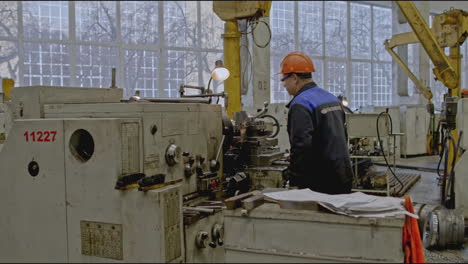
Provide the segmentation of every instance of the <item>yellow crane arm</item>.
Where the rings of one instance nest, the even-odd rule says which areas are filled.
[[[412,1],[396,1],[396,3],[410,25],[419,41],[431,59],[434,65],[433,71],[439,81],[441,81],[448,89],[454,89],[458,87],[459,77],[455,69],[451,65],[446,55],[439,45],[432,32],[425,22],[424,19],[419,12]]]
[[[389,52],[392,57],[399,65],[413,82],[422,95],[431,103],[431,99],[434,97],[429,87],[425,86],[412,72],[409,68],[402,60],[394,51],[393,48],[400,45],[414,43],[418,42],[414,33],[404,33],[402,34],[394,35],[390,41],[386,40],[384,44],[385,45],[385,49]]]
[[[392,49],[397,46],[415,43],[418,43],[419,41],[416,36],[414,32],[405,32],[407,33],[402,33],[394,35],[393,35],[391,39],[385,42],[389,42],[385,44],[385,46],[391,49]]]

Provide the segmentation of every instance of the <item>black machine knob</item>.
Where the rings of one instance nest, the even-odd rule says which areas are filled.
[[[197,233],[195,241],[197,247],[200,248],[206,248],[206,241],[208,237],[209,237],[207,232],[203,231]]]

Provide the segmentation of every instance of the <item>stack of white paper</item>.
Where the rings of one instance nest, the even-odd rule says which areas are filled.
[[[404,206],[404,199],[392,197],[384,197],[369,195],[359,192],[348,194],[331,195],[312,191],[309,189],[301,189],[299,190],[290,190],[277,192],[265,193],[264,195],[274,200],[294,202],[314,201],[326,208],[336,213],[357,217],[383,217],[400,215],[404,214],[418,219],[418,216],[407,211]]]

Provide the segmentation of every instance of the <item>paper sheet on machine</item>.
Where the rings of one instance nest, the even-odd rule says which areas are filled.
[[[395,216],[403,214],[413,217],[417,219],[418,216],[407,211],[404,206],[404,199],[392,197],[383,197],[365,194],[361,192],[357,192],[349,194],[330,195],[313,191],[309,189],[301,189],[299,190],[290,190],[277,192],[265,193],[264,195],[274,200],[281,201],[295,201],[299,202],[312,201],[316,202],[335,213],[358,217],[382,217]]]

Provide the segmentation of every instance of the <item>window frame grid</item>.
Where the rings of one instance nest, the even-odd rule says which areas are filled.
[[[370,82],[367,99],[371,106],[374,104],[373,99],[376,87],[374,72],[374,67],[377,67],[376,64],[383,63],[392,63],[391,57],[389,60],[374,58],[375,51],[373,43],[371,47],[371,54],[370,59],[354,59],[352,58],[350,42],[351,26],[351,3],[355,3],[370,6],[370,18],[371,22],[370,31],[370,38],[372,42],[374,42],[374,15],[374,7],[391,9],[391,5],[370,1],[364,3],[360,1],[346,1],[347,39],[347,45],[346,58],[339,57],[327,56],[327,50],[325,32],[326,28],[325,17],[326,12],[325,7],[325,1],[321,1],[322,5],[322,14],[321,18],[322,24],[322,50],[320,56],[312,55],[310,56],[312,60],[317,59],[322,60],[323,66],[323,70],[321,78],[323,83],[317,84],[324,89],[329,90],[326,82],[329,74],[327,68],[328,61],[340,61],[346,63],[346,94],[344,94],[348,99],[352,98],[352,86],[353,78],[351,66],[353,62],[366,62],[370,63]],[[299,51],[299,40],[298,27],[297,23],[299,14],[298,7],[299,3],[295,0],[293,9],[294,13],[294,25],[295,29],[294,40],[294,49]],[[273,48],[271,51],[270,58],[274,56],[284,57],[288,53],[276,52]],[[287,103],[280,99],[275,100],[273,91],[270,97],[272,103]],[[387,104],[393,104],[393,98],[391,95]],[[277,67],[280,65],[271,65],[271,67]],[[352,100],[350,101],[351,104],[354,108]],[[277,76],[271,76],[271,78],[275,78]],[[271,20],[271,24],[275,23]],[[390,89],[393,89],[391,85]]]
[[[169,51],[181,51],[195,54],[195,58],[201,66],[202,53],[215,53],[223,55],[223,47],[217,48],[203,48],[201,40],[202,35],[201,28],[201,5],[198,0],[196,4],[196,18],[199,23],[194,45],[184,47],[184,45],[178,46],[167,45],[164,34],[164,10],[166,2],[158,2],[158,28],[159,40],[158,44],[135,44],[125,43],[122,38],[121,11],[121,4],[118,0],[114,2],[117,33],[117,40],[113,41],[85,41],[77,40],[76,15],[76,1],[68,1],[68,39],[61,39],[26,38],[24,34],[23,15],[23,5],[22,1],[16,1],[17,9],[18,28],[16,37],[0,36],[0,41],[12,41],[18,43],[18,80],[16,80],[19,86],[29,85],[24,81],[25,57],[24,45],[27,42],[42,44],[52,44],[67,45],[69,52],[68,61],[70,69],[70,74],[69,78],[70,86],[77,87],[79,82],[76,78],[78,68],[76,65],[78,53],[78,47],[82,45],[115,47],[118,49],[117,78],[116,82],[118,87],[125,87],[125,50],[129,49],[136,50],[155,51],[159,53],[159,58],[157,86],[155,93],[162,97],[166,85],[165,76],[165,71],[168,61],[166,56]],[[203,80],[203,76],[204,72],[203,67],[197,67],[198,83],[189,83],[192,85],[205,85],[207,80]],[[173,93],[177,94],[176,89]]]

